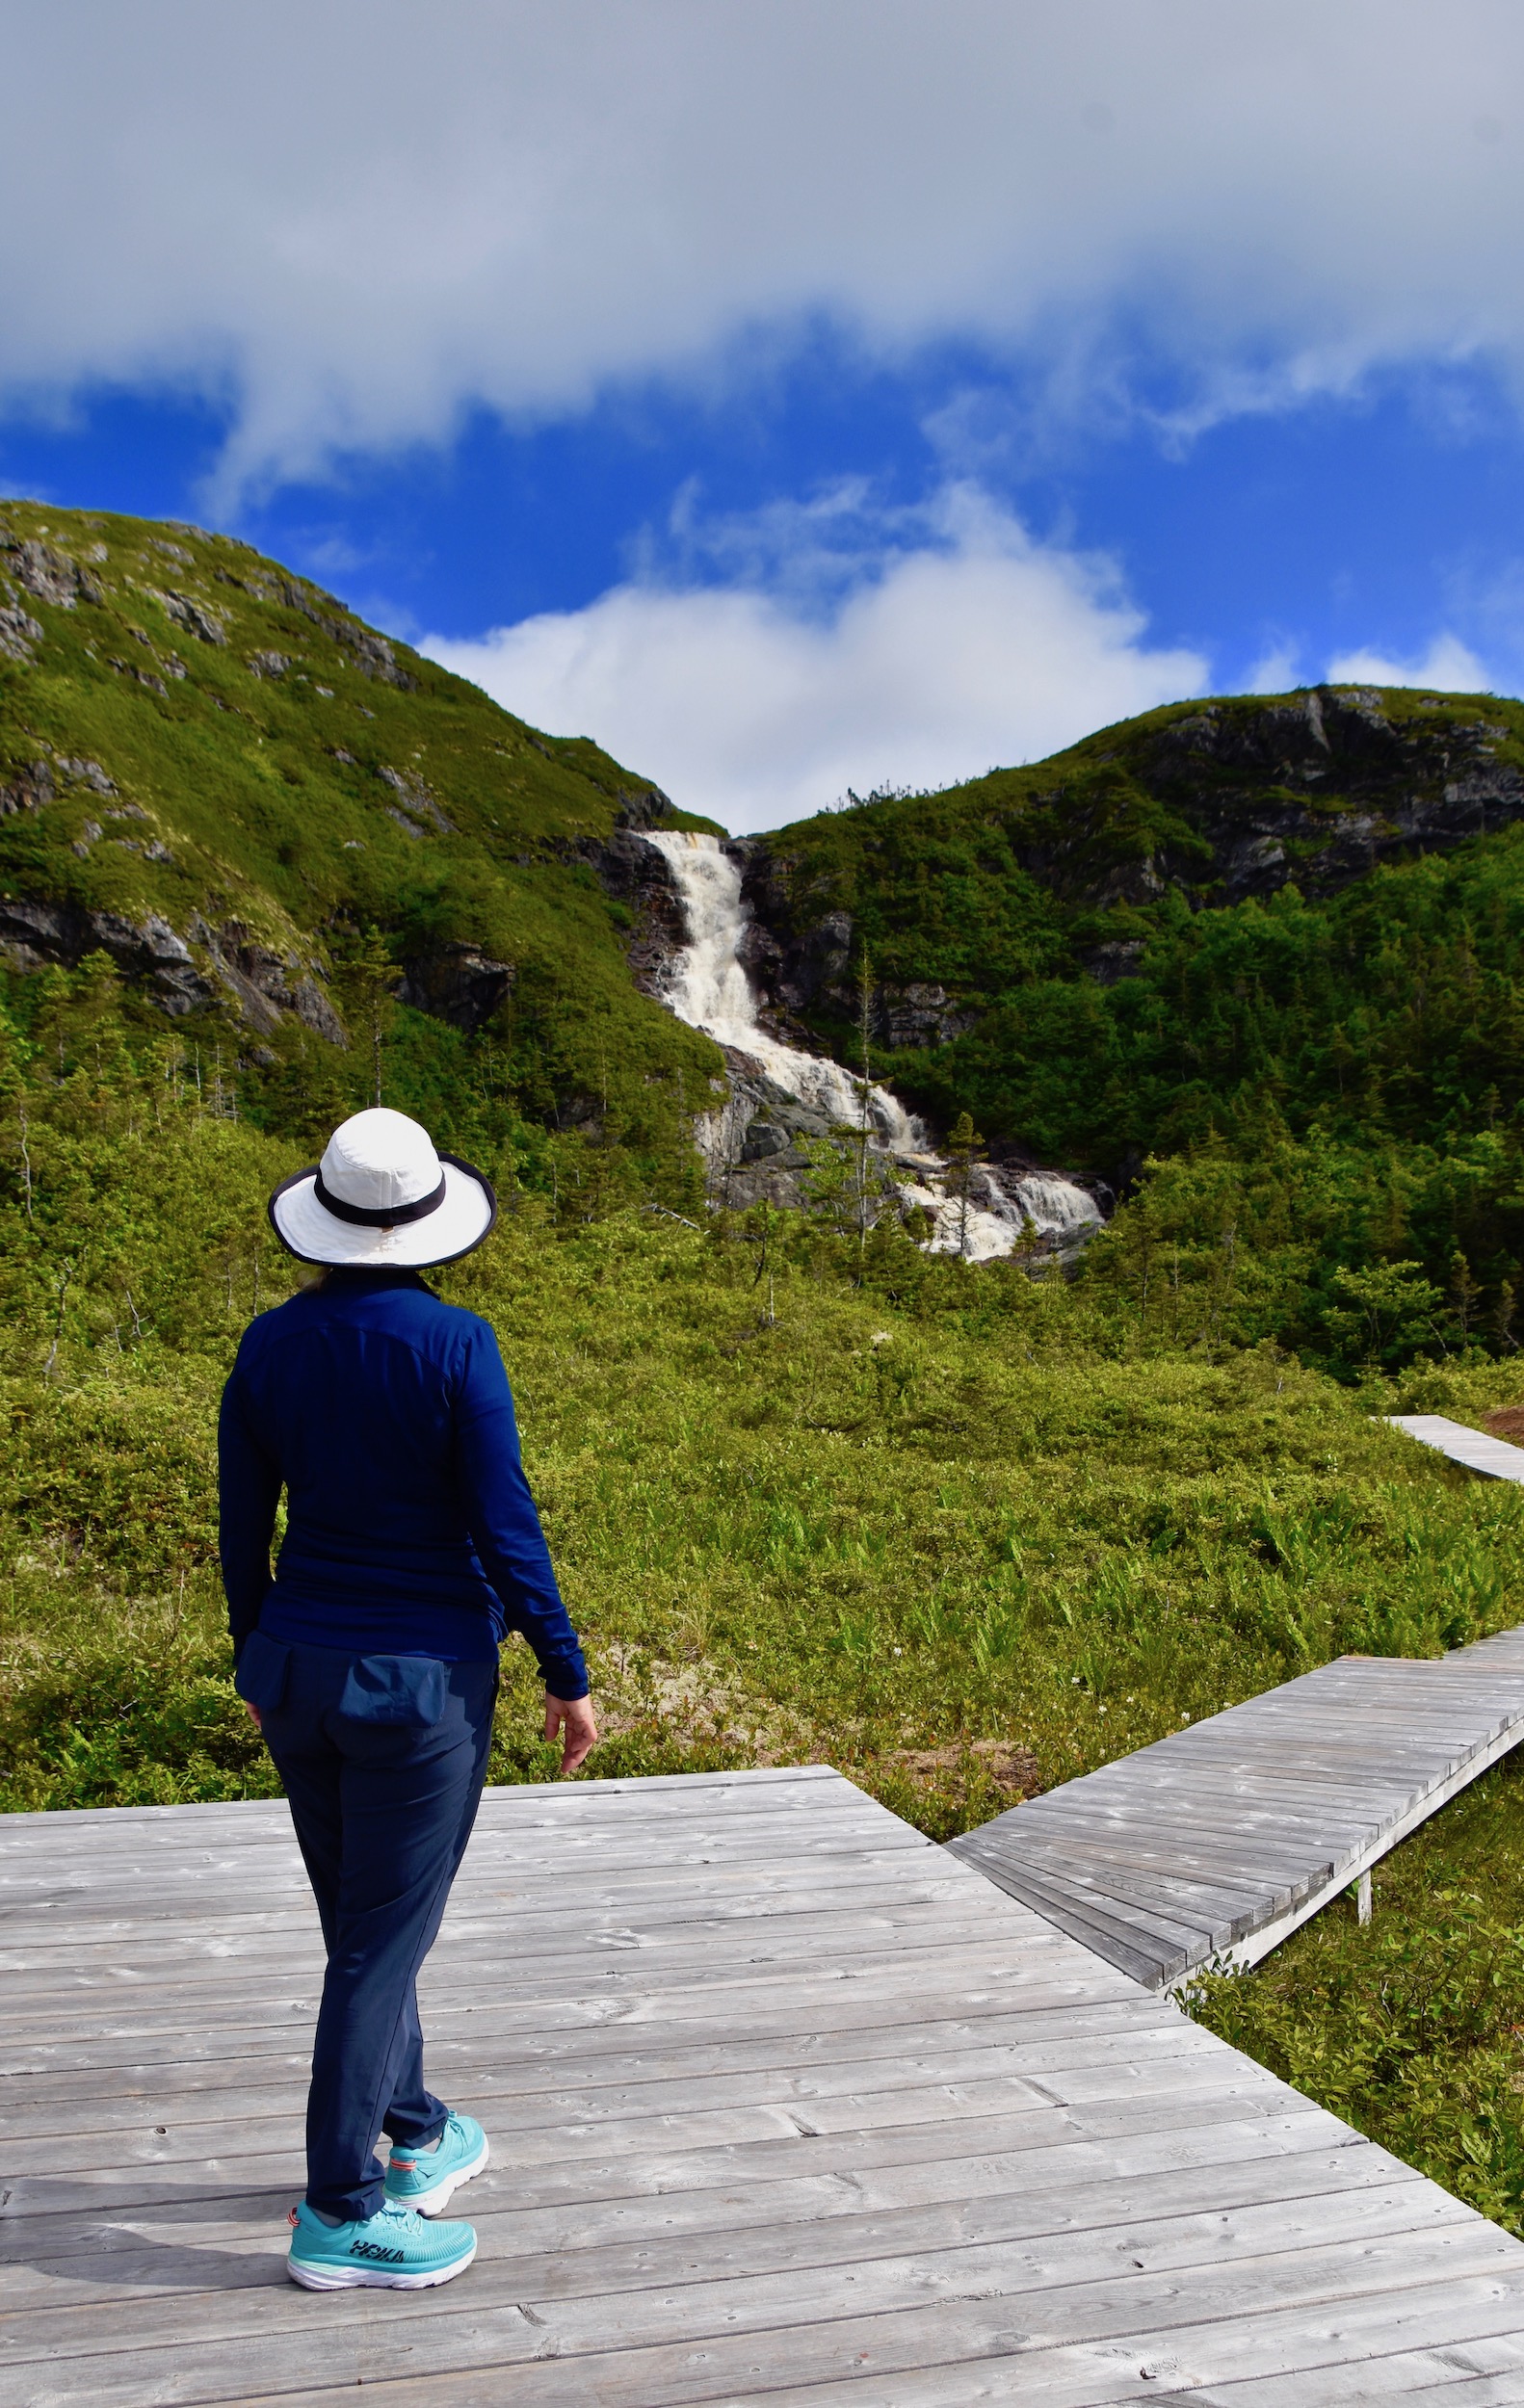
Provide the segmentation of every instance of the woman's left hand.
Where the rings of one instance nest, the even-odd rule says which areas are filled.
[[[253,1722],[256,1728],[262,1731],[262,1717],[259,1710],[248,1701],[244,1700],[246,1711]]]
[[[564,1751],[559,1777],[566,1777],[580,1767],[597,1741],[598,1733],[590,1697],[564,1702],[545,1692],[545,1737],[548,1741],[562,1736]]]

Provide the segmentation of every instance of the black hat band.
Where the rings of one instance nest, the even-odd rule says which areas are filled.
[[[416,1222],[429,1217],[444,1203],[447,1191],[446,1176],[442,1171],[438,1185],[433,1192],[415,1202],[381,1208],[360,1208],[337,1197],[326,1188],[320,1167],[316,1173],[314,1191],[316,1200],[330,1214],[342,1221],[355,1226],[381,1229]]]

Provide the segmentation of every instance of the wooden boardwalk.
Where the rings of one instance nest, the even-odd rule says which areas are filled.
[[[1112,1963],[1156,1989],[1214,1956],[1253,1964],[1524,1737],[1524,1630],[1515,1630],[1432,1662],[1347,1657],[1035,1798],[951,1843],[951,1851]]]
[[[1207,2408],[1330,2408],[1364,2401],[1481,2408],[1524,2400],[1524,2247],[1291,2090],[825,1768],[491,1792],[425,1985],[434,2083],[489,2126],[495,2163],[459,2204],[479,2224],[481,2258],[458,2283],[433,2293],[309,2294],[284,2279],[285,2210],[302,2186],[302,2103],[321,1950],[283,1806],[259,1804],[2,1819],[0,2408],[130,2408],[218,2401],[349,2408],[359,2385],[388,2408],[632,2408],[767,2400],[775,2408],[944,2408],[990,2400],[1054,2408],[1186,2397]]]
[[[1390,1425],[1467,1468],[1490,1478],[1524,1483],[1524,1449],[1440,1415],[1389,1416]]]

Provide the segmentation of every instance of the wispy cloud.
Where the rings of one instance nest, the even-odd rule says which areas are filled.
[[[1353,650],[1337,656],[1328,665],[1327,675],[1330,682],[1403,687],[1467,694],[1493,691],[1499,682],[1467,644],[1451,633],[1436,634],[1422,658],[1402,661],[1374,648]]]
[[[223,483],[319,471],[336,455],[447,437],[469,407],[564,417],[612,382],[740,379],[820,322],[890,365],[930,345],[969,341],[1036,369],[1054,414],[1141,412],[1146,367],[1176,398],[1152,411],[1160,437],[1182,444],[1223,414],[1295,408],[1312,393],[1349,393],[1380,362],[1524,361],[1524,296],[1513,258],[1524,179],[1519,106],[1524,13],[1496,0],[1449,0],[1440,36],[1431,0],[1283,0],[1258,11],[1206,0],[1098,0],[1049,10],[981,0],[932,11],[920,0],[659,0],[486,9],[477,0],[266,0],[259,10],[207,10],[203,0],[140,0],[127,11],[35,9],[9,13],[0,214],[28,232],[0,258],[3,396],[56,399],[106,380],[210,395],[230,412]]]

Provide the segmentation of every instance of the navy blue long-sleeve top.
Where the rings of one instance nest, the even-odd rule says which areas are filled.
[[[439,1300],[413,1272],[343,1269],[255,1320],[245,1333],[223,1398],[220,1426],[222,1567],[235,1654],[253,1628],[286,1643],[489,1662],[510,1627],[526,1636],[552,1695],[569,1701],[589,1693],[584,1657],[561,1596],[521,1461],[512,1396],[494,1332],[481,1318]],[[287,1527],[273,1579],[270,1552],[281,1486],[287,1491]]]

